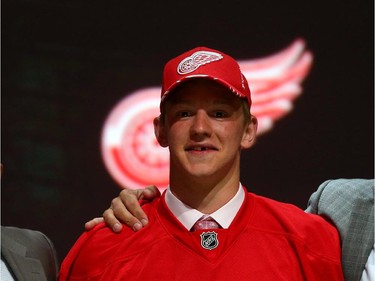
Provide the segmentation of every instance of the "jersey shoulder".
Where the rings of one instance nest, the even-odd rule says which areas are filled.
[[[315,254],[330,257],[335,260],[337,256],[337,251],[340,251],[340,240],[337,229],[330,223],[321,216],[307,213],[295,205],[281,202],[253,194],[249,195],[253,197],[254,210],[253,219],[251,223],[253,227],[261,231],[282,235],[307,249]]]
[[[62,264],[60,274],[60,281],[77,278],[92,276],[99,276],[105,271],[106,266],[117,259],[123,259],[137,251],[145,251],[145,247],[141,246],[150,243],[147,241],[155,240],[153,234],[154,233],[160,232],[160,228],[155,220],[155,212],[154,205],[158,202],[145,203],[142,207],[148,215],[150,221],[149,225],[139,231],[135,232],[125,225],[120,233],[114,233],[110,228],[106,226],[104,222],[99,224],[92,229],[81,234],[65,258]]]

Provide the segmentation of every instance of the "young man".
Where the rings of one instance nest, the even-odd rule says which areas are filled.
[[[198,47],[170,60],[164,68],[160,108],[162,114],[154,119],[155,134],[159,143],[170,150],[170,186],[162,196],[142,206],[149,220],[147,227],[137,232],[124,228],[118,235],[102,223],[80,237],[63,262],[59,280],[255,280],[343,280],[340,259],[340,243],[336,229],[319,216],[307,214],[295,206],[274,201],[248,192],[240,183],[240,152],[254,145],[257,121],[250,113],[251,100],[249,87],[236,61],[222,52],[204,47]]]

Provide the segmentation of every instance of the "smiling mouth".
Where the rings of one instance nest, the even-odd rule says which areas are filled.
[[[218,150],[212,147],[190,147],[185,150],[187,151],[203,151],[214,150]]]

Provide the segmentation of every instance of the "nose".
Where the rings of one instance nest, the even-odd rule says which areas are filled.
[[[203,138],[211,135],[212,133],[212,129],[209,116],[208,115],[204,110],[198,110],[193,119],[192,120],[190,131],[192,138],[193,138],[198,141]]]

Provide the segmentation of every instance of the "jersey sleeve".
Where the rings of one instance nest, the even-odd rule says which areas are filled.
[[[94,281],[96,275],[97,277],[104,265],[105,257],[110,249],[106,249],[106,244],[100,243],[100,249],[98,249],[94,240],[104,238],[106,232],[111,231],[104,223],[100,223],[91,230],[83,233],[77,240],[63,261],[60,270],[59,277],[59,281],[76,280],[90,280]]]

